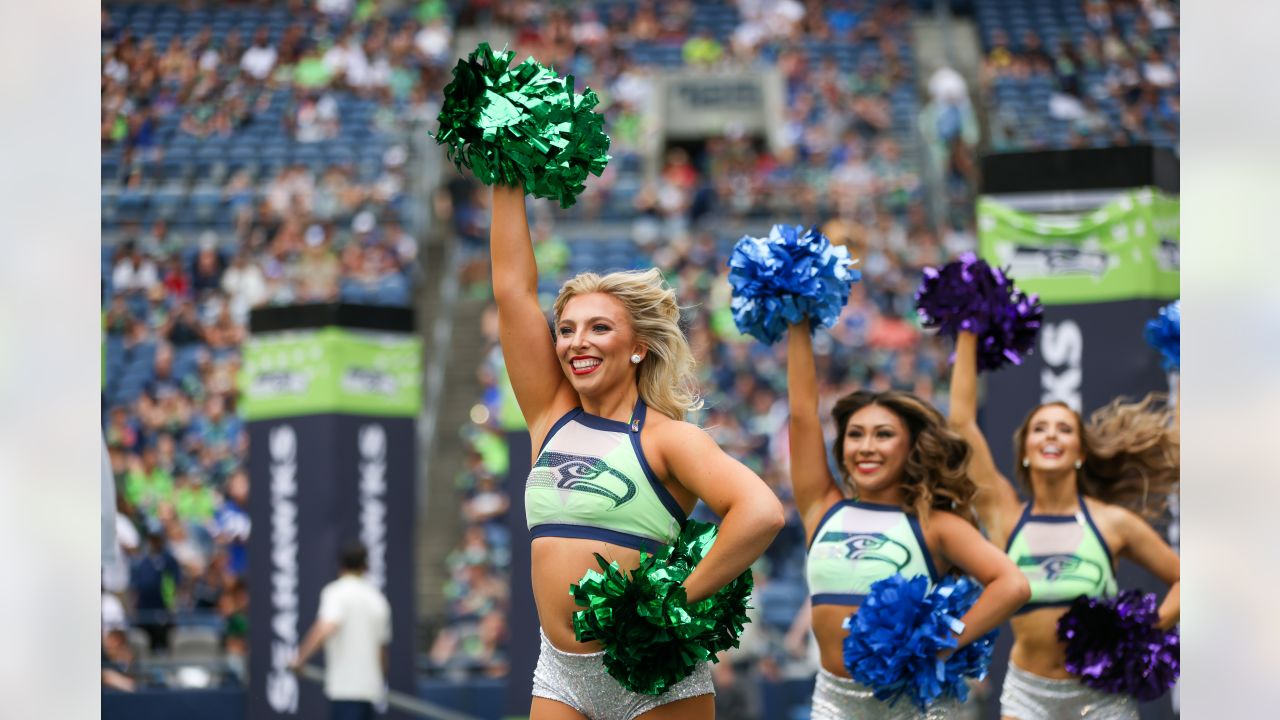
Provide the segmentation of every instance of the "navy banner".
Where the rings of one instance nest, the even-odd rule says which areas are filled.
[[[413,540],[416,433],[413,419],[329,414],[256,420],[249,423],[252,529],[249,558],[249,579],[252,596],[250,615],[250,681],[247,717],[253,720],[326,717],[327,703],[318,684],[298,678],[286,669],[306,631],[315,620],[321,588],[338,576],[337,554],[342,545],[357,538],[369,549],[369,578],[383,590],[391,606],[393,631],[390,649],[390,688],[415,694],[414,665],[415,610]]]

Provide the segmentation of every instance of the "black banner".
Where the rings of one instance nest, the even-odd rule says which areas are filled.
[[[539,623],[531,585],[531,550],[524,503],[524,491],[531,464],[531,441],[529,433],[523,429],[505,433],[508,446],[509,462],[506,487],[511,503],[507,514],[511,543],[510,609],[508,617],[508,673],[504,712],[510,716],[525,716],[530,708],[533,672],[536,666],[540,649]]]
[[[415,609],[413,543],[416,436],[414,419],[328,414],[251,421],[249,428],[250,511],[253,529],[249,547],[250,619],[250,675],[248,719],[327,717],[327,704],[319,684],[300,679],[286,669],[307,630],[315,620],[321,588],[338,576],[338,554],[343,544],[358,539],[369,549],[369,579],[383,589],[392,611],[389,685],[395,690],[416,695],[414,672]]]

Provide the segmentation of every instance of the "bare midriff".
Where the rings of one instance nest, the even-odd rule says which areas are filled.
[[[626,573],[639,566],[639,551],[597,540],[576,538],[541,537],[533,540],[531,545],[532,587],[540,624],[550,643],[558,649],[572,653],[588,653],[602,650],[600,643],[595,641],[583,643],[577,641],[572,623],[573,614],[582,608],[576,604],[570,592],[570,586],[578,582],[589,569],[601,570],[594,554],[599,554],[608,562],[616,562]]]
[[[812,628],[819,647],[821,666],[827,671],[840,677],[848,678],[849,674],[844,665],[843,642],[850,632],[843,627],[845,620],[858,610],[857,606],[833,605],[816,605],[812,611]]]
[[[1057,638],[1057,624],[1060,617],[1068,610],[1064,607],[1044,607],[1011,618],[1014,641],[1009,661],[1025,671],[1041,677],[1053,679],[1067,679],[1075,677],[1065,669],[1065,646]]]

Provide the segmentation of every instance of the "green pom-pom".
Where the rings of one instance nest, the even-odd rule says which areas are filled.
[[[749,622],[746,612],[752,588],[751,570],[747,570],[707,599],[689,604],[682,584],[715,541],[716,526],[690,520],[674,544],[653,554],[642,553],[639,567],[628,575],[615,564],[595,555],[603,573],[591,569],[569,589],[577,604],[586,608],[575,613],[573,623],[577,639],[581,642],[599,640],[604,647],[605,670],[629,691],[658,696],[691,674],[703,662],[716,660],[716,653],[737,645],[745,624]]]
[[[444,90],[444,101],[438,120],[437,144],[446,145],[446,155],[460,168],[469,167],[478,180],[487,185],[518,186],[535,196],[557,200],[563,208],[571,207],[582,190],[588,173],[600,176],[609,160],[609,137],[603,132],[603,116],[594,110],[600,99],[587,87],[581,95],[573,93],[573,77],[562,78],[530,57],[513,68],[508,68],[515,51],[494,52],[486,42],[453,69],[453,80]]]

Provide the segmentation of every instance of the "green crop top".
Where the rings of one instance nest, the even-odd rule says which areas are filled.
[[[938,576],[917,518],[896,506],[842,500],[827,511],[813,536],[806,561],[806,577],[813,604],[860,605],[876,581],[895,575],[914,576],[927,575],[931,585],[937,582]]]
[[[685,512],[653,473],[644,456],[639,437],[646,417],[646,404],[638,401],[629,424],[585,413],[582,408],[575,408],[559,419],[550,429],[527,479],[525,494],[526,520],[532,537],[559,537],[595,539],[630,548],[652,551],[675,540],[687,519]]]
[[[1066,606],[1082,595],[1090,597],[1108,597],[1118,592],[1112,555],[1081,497],[1079,511],[1072,515],[1032,515],[1029,502],[1010,536],[1006,552],[1029,581],[1032,596],[1018,613],[1045,607]]]

